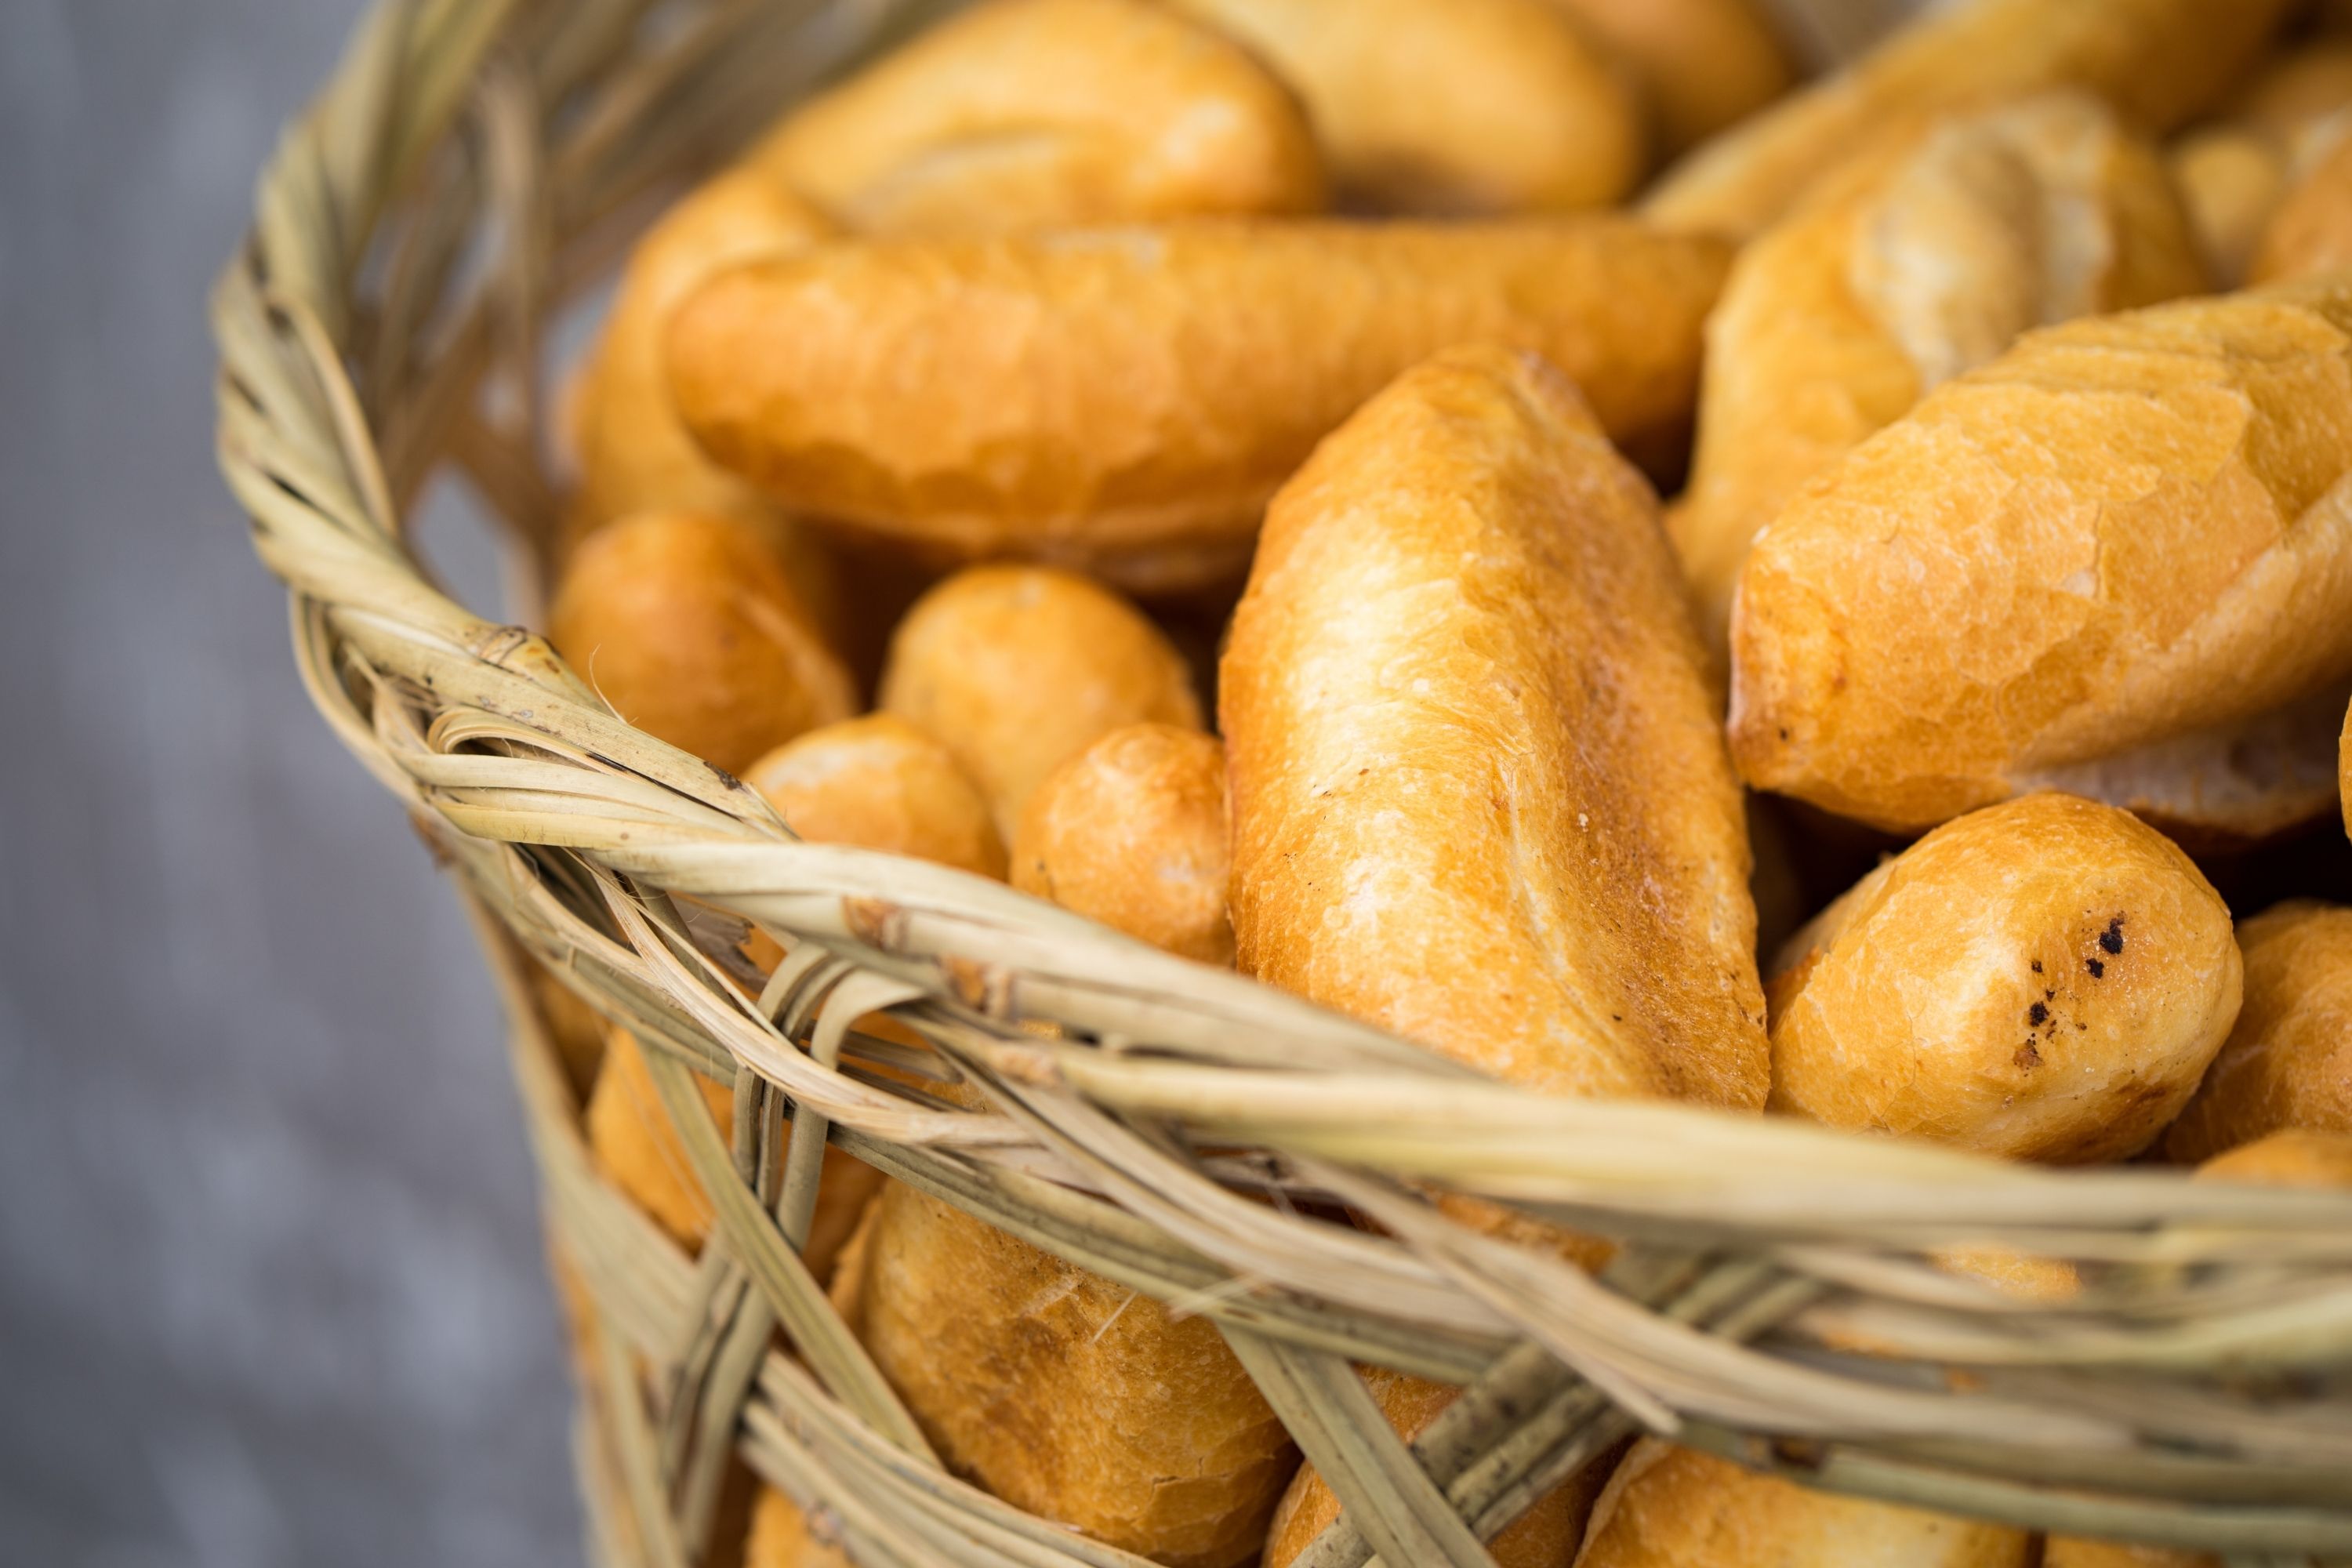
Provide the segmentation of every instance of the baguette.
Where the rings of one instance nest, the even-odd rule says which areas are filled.
[[[2245,1002],[2235,1026],[2195,1096],[2165,1137],[2165,1154],[2177,1163],[2197,1163],[2287,1128],[2352,1133],[2352,909],[2296,900],[2275,907],[2242,923],[2238,938],[2244,955]]]
[[[1791,64],[1763,12],[1750,0],[1549,0],[1630,65],[1645,89],[1662,153],[1678,154],[1781,96],[1794,80]]]
[[[2041,793],[1948,822],[1864,879],[1789,942],[1766,989],[1771,1003],[1772,1109],[1831,1125],[1917,1136],[2010,1158],[2088,1164],[2127,1158],[2155,1140],[2189,1100],[2237,1018],[2245,986],[2228,910],[2192,862],[2170,842],[2125,812],[2064,795]]]
[[[751,149],[746,163],[764,176],[798,191],[845,227],[866,235],[980,233],[1117,221],[1154,222],[1186,215],[1308,213],[1323,205],[1323,172],[1305,113],[1286,88],[1240,47],[1149,0],[993,0],[950,17],[795,111]]]
[[[1637,1444],[1610,1479],[1595,1509],[1576,1568],[1790,1568],[1848,1564],[1875,1568],[2026,1568],[2032,1561],[2032,1536],[2012,1527],[1815,1491],[1706,1454],[1647,1437]]]
[[[2177,831],[2256,841],[2331,811],[2336,798],[2331,741],[2352,673],[2352,490],[2337,483],[2352,467],[2352,277],[2084,321],[2031,334],[1997,361],[1943,386],[1809,486],[1757,540],[1743,571],[1733,616],[1732,750],[1748,782],[1895,831],[1914,831],[2037,786],[2067,789],[2127,806]]]
[[[1628,78],[1547,0],[1171,0],[1175,7],[1253,48],[1297,88],[1307,109],[1342,200],[1356,208],[1426,214],[1489,215],[1607,205],[1624,196],[1643,173],[1647,154],[1641,110]]]
[[[1139,592],[1210,584],[1238,573],[1268,497],[1320,438],[1391,377],[1438,349],[1479,340],[1547,353],[1576,377],[1613,437],[1657,448],[1687,423],[1696,387],[1701,322],[1720,285],[1727,252],[1716,241],[1660,236],[1624,219],[1597,217],[1499,225],[1201,224],[982,241],[854,245],[752,265],[710,280],[673,317],[667,360],[678,408],[707,449],[785,505],[939,561],[1013,554],[1093,570]]]
[[[2028,327],[2202,292],[2205,276],[2187,221],[2154,148],[2123,131],[2097,99],[2059,91],[1935,121],[1890,153],[1876,151],[1830,177],[1815,198],[1742,250],[1707,327],[1698,442],[1689,489],[1668,521],[1700,605],[1702,627],[1718,661],[1725,657],[1731,597],[1751,539],[1808,480],[1943,381],[1991,359]]]
[[[936,738],[982,791],[1003,839],[1010,840],[1030,795],[1054,770],[1113,730],[1150,721],[1197,731],[1202,726],[1200,705],[1181,657],[1157,627],[1124,599],[1079,575],[1042,567],[989,566],[969,569],[940,584],[917,603],[894,633],[880,688],[880,707]]]
[[[1183,957],[1221,966],[1233,963],[1234,942],[1227,908],[1230,876],[1223,748],[1214,737],[1165,723],[1139,723],[1111,731],[1053,772],[1023,808],[1013,843],[1012,885]]]
[[[1696,152],[1668,173],[1643,203],[1645,214],[1660,223],[1746,238],[1783,215],[1814,177],[1843,156],[1909,121],[2045,87],[2079,87],[2105,98],[2127,117],[2157,130],[2170,129],[2212,103],[2245,71],[2289,7],[2287,0],[1965,0],[1912,22],[1847,68],[1787,99]]]
[[[1569,381],[1532,356],[1479,348],[1449,353],[1398,379],[1325,443],[1274,504],[1220,671],[1234,834],[1234,924],[1244,971],[1414,1039],[1481,1070],[1546,1093],[1682,1098],[1756,1109],[1769,1079],[1741,800],[1725,757],[1675,569],[1647,485],[1611,450]]]

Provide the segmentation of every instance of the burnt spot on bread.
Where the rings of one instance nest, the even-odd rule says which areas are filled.
[[[2043,973],[2044,967],[2042,960],[2036,959],[2031,962],[2031,969],[2033,973],[2039,974]]]
[[[2086,968],[2090,975],[2095,979],[2104,978],[2105,965],[2102,960],[2095,957],[2086,961]]]
[[[2032,1005],[2028,1012],[2029,1022],[2037,1027],[2049,1021],[2050,1012],[2046,1003],[2037,1001]]]
[[[2013,1064],[2021,1070],[2030,1070],[2039,1066],[2042,1058],[2034,1041],[2029,1038],[2013,1055]]]
[[[2124,950],[2122,929],[2125,923],[2125,916],[2118,915],[2113,918],[2106,928],[2098,938],[2098,945],[2109,956],[2119,955]]]

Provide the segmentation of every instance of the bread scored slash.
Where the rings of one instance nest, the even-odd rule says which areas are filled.
[[[2030,334],[1991,363],[1947,384],[1817,479],[1761,533],[1744,567],[1733,616],[1732,747],[1748,782],[1893,831],[1915,831],[2039,786],[2063,789],[2130,808],[2175,833],[2249,841],[2273,836],[2335,809],[2335,732],[2352,679],[2352,274],[2076,321]]]
[[[1481,1070],[1545,1093],[1680,1098],[1750,1110],[1762,1105],[1768,1075],[1744,823],[1675,569],[1648,486],[1614,453],[1569,380],[1532,355],[1476,348],[1445,353],[1397,379],[1328,440],[1275,501],[1220,671],[1234,837],[1234,917],[1241,967],[1264,980],[1420,1041]]]

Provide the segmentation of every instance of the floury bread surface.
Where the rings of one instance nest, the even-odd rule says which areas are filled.
[[[1675,564],[1647,486],[1612,450],[1567,380],[1532,355],[1475,349],[1445,354],[1398,379],[1325,443],[1274,504],[1220,672],[1234,834],[1234,923],[1242,968],[1273,984],[1416,1039],[1493,1075],[1547,1093],[1676,1097],[1753,1109],[1765,1098],[1767,1068],[1744,826]]]
[[[2211,104],[2239,79],[2289,8],[2288,0],[1958,0],[1901,28],[1850,67],[1792,95],[1692,153],[1653,189],[1642,209],[1661,223],[1748,237],[1785,213],[1817,174],[1908,121],[2045,88],[2079,87],[2105,98],[2128,118],[2158,130],[2174,127]]]
[[[1992,363],[1946,384],[1811,484],[1758,539],[1744,569],[1733,617],[1732,749],[1748,782],[1895,831],[1914,831],[2036,786],[2066,789],[2131,808],[2175,831],[2260,839],[2330,811],[2336,796],[2336,729],[2352,676],[2352,276],[2081,321],[2031,334]]]
[[[1322,437],[1390,379],[1435,351],[1480,341],[1544,353],[1574,377],[1613,439],[1658,448],[1685,427],[1695,401],[1701,323],[1720,286],[1728,248],[1706,239],[1667,237],[1623,217],[1586,216],[1495,224],[1201,223],[982,240],[846,245],[714,278],[672,319],[671,387],[689,427],[713,455],[789,507],[942,562],[1008,554],[1092,570],[1130,589],[1168,589],[1237,575],[1267,500]]]
[[[2159,157],[2095,97],[2054,91],[1986,110],[1953,114],[1836,170],[1804,205],[1742,250],[1709,324],[1695,466],[1688,492],[1669,513],[1669,528],[1691,575],[1712,652],[1723,658],[1733,592],[1751,539],[1810,479],[1909,408],[1927,390],[1996,356],[2027,328],[2204,291],[2204,275],[2194,240]]]

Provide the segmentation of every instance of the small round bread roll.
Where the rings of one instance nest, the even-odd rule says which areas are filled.
[[[1214,737],[1164,723],[1142,723],[1114,730],[1058,768],[1033,794],[1020,815],[1011,854],[1013,886],[1181,956],[1223,966],[1234,962],[1234,940],[1227,908],[1231,865],[1227,831],[1223,748]]]
[[[909,856],[1000,879],[1006,874],[1006,853],[988,806],[967,774],[938,740],[894,713],[877,712],[812,731],[761,756],[744,773],[743,780],[761,794],[798,837],[812,842],[843,844]]]
[[[1630,64],[1646,89],[1663,153],[1678,154],[1780,96],[1793,81],[1793,69],[1763,7],[1750,0],[1549,0]]]
[[[2012,1527],[1815,1491],[1703,1453],[1647,1437],[1637,1444],[1610,1479],[1596,1506],[1576,1568],[2026,1568],[2032,1560],[2031,1534]]]
[[[2196,1163],[2277,1131],[2295,1128],[2352,1133],[2352,909],[2297,900],[2279,905],[2242,923],[2237,935],[2244,963],[2244,1004],[2236,1024],[2188,1106],[2166,1135],[2165,1154],[2177,1163]]]
[[[819,631],[784,563],[757,526],[728,517],[684,512],[641,513],[608,525],[583,541],[562,573],[550,613],[550,638],[573,668],[625,721],[723,769],[738,773],[769,750],[812,728],[849,717],[856,702],[851,676]]]
[[[2149,1144],[2187,1101],[2239,1014],[2242,973],[2227,909],[2191,861],[2172,843],[2126,813],[2073,796],[2043,793],[1988,808],[1943,826],[1870,874],[1792,939],[1767,991],[1771,1005],[1772,1109],[1832,1125],[1923,1137],[2007,1157],[2080,1164],[2122,1159]]]
[[[1006,565],[968,569],[940,584],[915,604],[894,635],[880,686],[879,705],[938,739],[989,801],[1001,834],[1009,838],[1029,795],[1052,771],[1112,729],[1150,721],[1197,731],[1202,725],[1200,706],[1182,659],[1163,634],[1126,599],[1076,574],[1043,567]]]
[[[1122,220],[1151,223],[1183,215],[1306,213],[1322,205],[1323,173],[1306,116],[1285,85],[1240,47],[1149,0],[994,0],[949,18],[792,114],[749,153],[746,163],[800,191],[845,226],[865,234],[980,233]]]
[[[2322,1187],[2352,1187],[2352,1133],[2292,1129],[2271,1134],[2212,1158],[2198,1168],[2197,1178],[2284,1185]]]
[[[1573,1560],[1593,1503],[1612,1468],[1604,1458],[1590,1464],[1540,1499],[1486,1544],[1497,1568],[1560,1568]],[[1286,1568],[1341,1512],[1338,1498],[1311,1465],[1301,1468],[1277,1507],[1263,1559],[1263,1568]],[[1412,1442],[1459,1397],[1460,1390],[1373,1365],[1360,1370],[1377,1404],[1402,1439]]]
[[[854,1568],[849,1560],[837,1547],[819,1542],[812,1532],[808,1520],[788,1496],[774,1488],[762,1485],[754,1504],[743,1559],[743,1568]]]
[[[898,1182],[885,1184],[864,1245],[861,1290],[841,1292],[849,1322],[949,1465],[1011,1503],[1172,1568],[1233,1568],[1256,1558],[1277,1498],[1297,1467],[1290,1437],[1208,1317],[1174,1317],[1165,1306],[1089,1273]]]
[[[1643,174],[1647,159],[1640,106],[1624,75],[1546,0],[1172,0],[1178,8],[1225,32],[1268,60],[1300,92],[1343,200],[1373,210],[1451,215],[1487,215],[1608,205],[1625,195]]]
[[[2224,1568],[2223,1559],[2216,1555],[2156,1546],[2052,1536],[2045,1542],[2041,1568]]]

